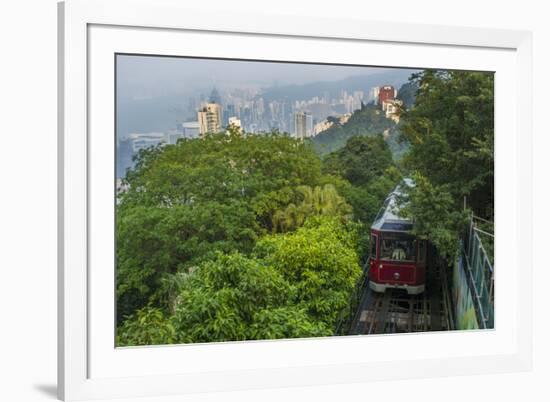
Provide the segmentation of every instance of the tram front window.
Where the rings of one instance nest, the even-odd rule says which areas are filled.
[[[381,236],[380,251],[380,258],[384,260],[401,261],[415,261],[415,247],[414,238],[405,235],[385,234]]]

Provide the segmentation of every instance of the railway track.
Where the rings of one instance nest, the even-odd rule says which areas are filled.
[[[450,297],[444,270],[435,269],[429,275],[430,279],[426,286],[425,292],[419,295],[408,295],[405,290],[397,289],[389,289],[384,293],[376,293],[369,289],[367,281],[363,290],[358,309],[351,326],[350,334],[356,335],[361,334],[379,334],[436,331],[449,330],[453,329],[453,320],[451,314]]]

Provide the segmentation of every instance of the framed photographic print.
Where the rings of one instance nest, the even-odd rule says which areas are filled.
[[[217,14],[209,10],[188,10],[179,1],[102,1],[72,0],[59,4],[59,396],[66,400],[167,395],[185,393],[526,370],[531,366],[530,282],[531,278],[531,35],[526,32],[273,16]]]

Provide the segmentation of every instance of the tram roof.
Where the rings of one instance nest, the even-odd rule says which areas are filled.
[[[388,196],[373,223],[371,229],[382,231],[388,231],[407,232],[412,230],[413,225],[412,221],[399,215],[400,210],[399,197],[405,194],[403,190],[406,187],[410,188],[414,186],[413,180],[409,178],[405,178]]]

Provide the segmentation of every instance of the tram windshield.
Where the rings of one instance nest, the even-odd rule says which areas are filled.
[[[384,260],[399,261],[415,261],[415,243],[414,238],[405,234],[385,233],[381,235],[380,250],[380,259]]]

